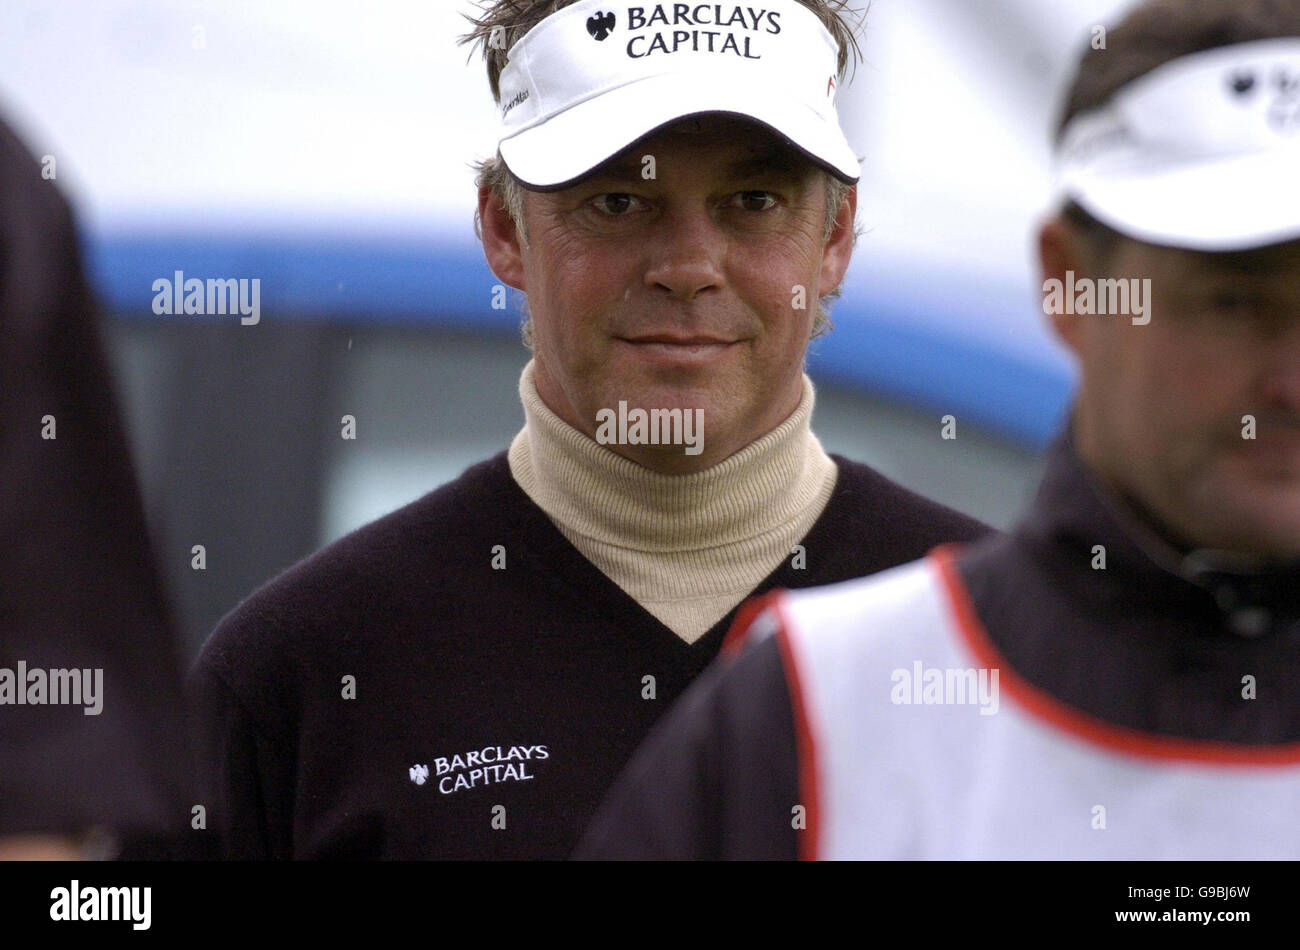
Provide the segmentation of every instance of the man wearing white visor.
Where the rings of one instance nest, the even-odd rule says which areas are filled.
[[[722,662],[697,682],[634,759],[584,841],[582,857],[758,857],[996,859],[1300,858],[1300,5],[1276,0],[1154,0],[1136,8],[1082,59],[1059,132],[1062,209],[1040,231],[1044,308],[1082,369],[1069,423],[1051,451],[1037,498],[1010,535],[942,549],[912,565],[816,591],[775,592],[743,608]]]
[[[446,486],[311,557],[255,594],[226,618],[206,647],[195,674],[212,774],[207,819],[230,857],[562,858],[568,855],[619,770],[656,719],[717,653],[738,605],[753,592],[836,582],[912,561],[938,543],[974,539],[985,527],[892,483],[867,467],[826,453],[810,429],[814,390],[804,372],[805,352],[850,261],[859,166],[839,127],[834,102],[854,41],[837,1],[764,0],[763,4],[505,0],[486,5],[469,39],[482,42],[502,128],[498,155],[480,166],[478,220],[487,259],[498,280],[527,293],[532,354],[518,385],[526,422],[511,446]]]

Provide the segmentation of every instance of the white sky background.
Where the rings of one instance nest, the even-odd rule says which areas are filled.
[[[0,108],[15,114],[34,151],[56,155],[61,182],[93,226],[151,223],[245,224],[249,217],[328,228],[358,224],[380,230],[440,222],[464,227],[474,199],[469,161],[493,146],[494,113],[482,63],[466,65],[467,50],[452,39],[465,28],[455,2],[364,2],[357,0],[160,1],[156,0],[5,0],[0,15]],[[197,28],[207,48],[193,49]]]
[[[471,242],[475,198],[468,161],[495,150],[495,120],[482,59],[454,42],[470,4],[463,0],[5,0],[0,7],[0,106],[38,155],[55,155],[59,180],[91,230],[144,228],[302,229],[350,233],[437,234]],[[1067,72],[1093,24],[1109,21],[1129,0],[874,0],[860,41],[866,58],[838,98],[844,130],[864,162],[859,218],[874,231],[860,246],[852,275],[901,261],[1033,293],[1030,230],[1050,201],[1049,124]],[[1031,348],[1042,347],[1042,333],[1006,325],[998,329]],[[1030,307],[1011,321],[1035,318]]]

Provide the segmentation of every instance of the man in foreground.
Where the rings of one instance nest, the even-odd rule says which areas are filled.
[[[1068,429],[1053,447],[1037,498],[1012,535],[944,549],[915,564],[823,590],[773,594],[747,608],[732,641],[744,651],[705,676],[658,728],[628,768],[578,851],[586,858],[1296,858],[1300,791],[1300,196],[1300,8],[1267,0],[1152,0],[1110,32],[1107,49],[1084,57],[1058,140],[1067,204],[1040,232],[1045,307],[1083,370]]]
[[[853,37],[835,2],[776,0],[758,17],[738,5],[698,7],[710,24],[669,24],[669,7],[541,0],[492,3],[476,26],[504,123],[498,156],[480,169],[479,220],[487,260],[499,280],[528,294],[533,355],[519,380],[526,425],[508,449],[440,489],[333,544],[260,589],[225,618],[204,649],[194,673],[211,775],[207,803],[222,855],[237,858],[562,858],[569,854],[615,775],[660,713],[715,656],[737,606],[751,592],[847,579],[915,559],[939,541],[974,538],[984,526],[896,486],[865,466],[827,455],[810,429],[814,390],[803,371],[808,340],[825,320],[818,302],[839,287],[852,254],[858,166],[835,118],[833,90],[843,75]]]

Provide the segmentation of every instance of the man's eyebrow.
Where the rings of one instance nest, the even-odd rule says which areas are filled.
[[[802,174],[802,163],[796,155],[785,149],[776,149],[731,163],[725,170],[726,177],[731,180],[747,180],[764,175],[773,174],[788,178],[800,178]],[[643,159],[629,157],[611,161],[595,170],[591,176],[591,180],[642,180]]]
[[[789,177],[801,177],[803,163],[787,149],[776,149],[732,164],[727,170],[729,177],[743,179],[774,173]]]
[[[622,180],[633,179],[640,179],[644,166],[641,160],[630,158],[613,160],[595,169],[590,176],[591,180],[604,179]]]
[[[1254,277],[1267,277],[1293,266],[1294,256],[1290,260],[1275,248],[1268,249],[1213,253],[1207,252],[1200,252],[1196,254],[1197,271],[1204,275],[1217,278],[1227,276]]]

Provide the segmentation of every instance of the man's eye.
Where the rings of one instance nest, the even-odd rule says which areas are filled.
[[[1244,318],[1256,315],[1263,309],[1263,302],[1257,295],[1230,289],[1225,289],[1211,294],[1211,305],[1213,310],[1220,314]]]
[[[608,193],[596,196],[593,203],[598,210],[611,217],[624,217],[631,210],[638,199],[627,193]]]
[[[751,190],[738,193],[736,197],[741,203],[745,210],[759,212],[764,211],[775,205],[776,200],[769,192],[762,190]]]

